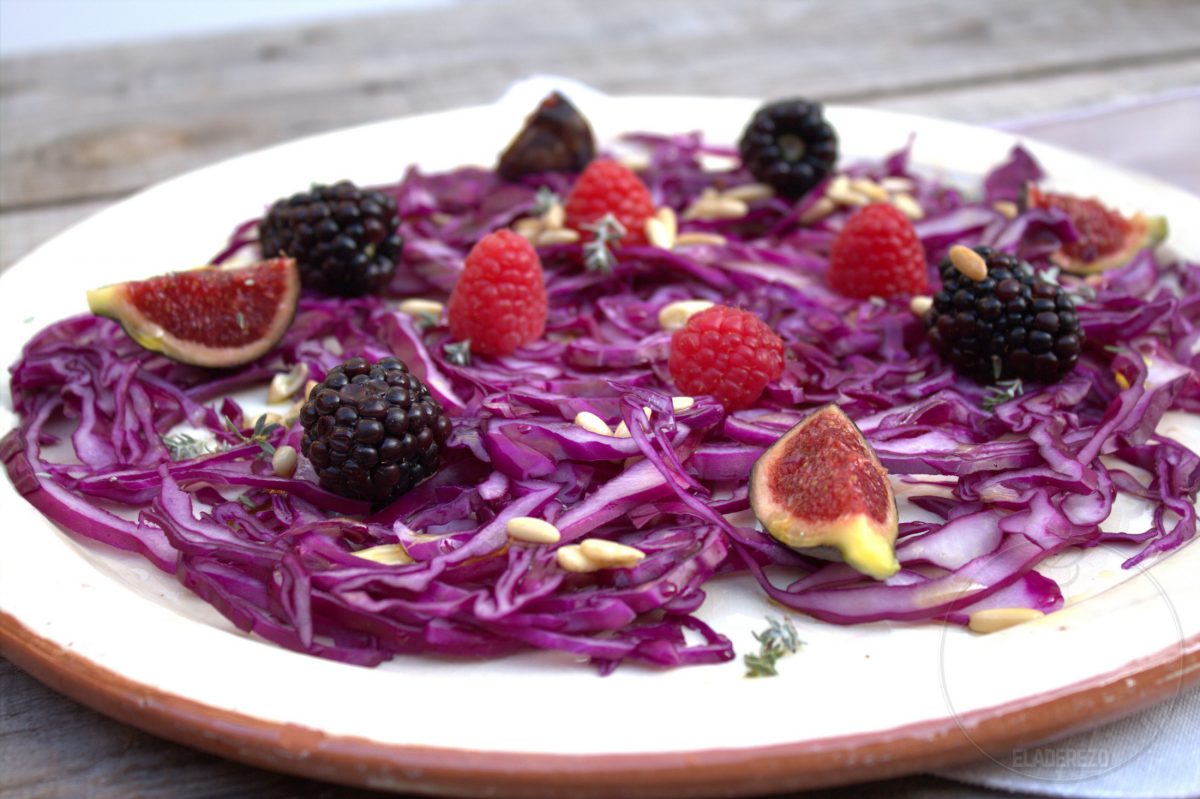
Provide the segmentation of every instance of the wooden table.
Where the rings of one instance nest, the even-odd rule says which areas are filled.
[[[739,3],[714,0],[526,0],[475,1],[305,26],[0,59],[0,271],[58,231],[156,181],[255,148],[348,125],[493,100],[510,82],[537,71],[567,75],[613,93],[803,96],[991,124],[1043,118],[1026,128],[1078,143],[1097,139],[1085,116],[1071,124],[1046,121],[1069,109],[1154,98],[1155,125],[1133,112],[1118,117],[1107,143],[1126,142],[1108,154],[1200,190],[1200,159],[1166,159],[1151,137],[1156,129],[1200,130],[1195,90],[1200,81],[1200,4],[1183,0],[1007,0],[1003,3],[926,0],[797,1]],[[62,697],[0,659],[0,796],[24,797],[370,795],[254,769],[178,746],[116,723]],[[915,777],[822,794],[828,796],[1000,796],[931,777]]]

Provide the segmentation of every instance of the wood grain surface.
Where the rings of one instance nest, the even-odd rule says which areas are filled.
[[[838,0],[759,0],[753,3],[712,0],[467,0],[421,9],[300,26],[0,59],[0,270],[72,223],[155,182],[255,148],[343,126],[493,100],[513,81],[537,72],[566,75],[614,93],[774,96],[797,95],[990,124],[1200,86],[1200,3],[1177,0]],[[7,798],[132,796],[369,796],[373,794],[261,771],[169,743],[98,715],[41,685],[0,659],[0,795]],[[816,794],[828,797],[905,797],[1000,796],[930,776]]]

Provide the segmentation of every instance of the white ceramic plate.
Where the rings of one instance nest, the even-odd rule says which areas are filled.
[[[1200,672],[1200,546],[1193,544],[1153,563],[1148,573],[1120,571],[1121,553],[1099,549],[1062,557],[1053,568],[1070,599],[1067,608],[1044,619],[986,637],[933,625],[875,624],[844,628],[795,618],[806,649],[782,662],[778,679],[746,680],[740,662],[663,672],[625,666],[606,679],[568,657],[537,654],[474,664],[408,656],[370,670],[299,655],[240,633],[205,604],[135,557],[72,540],[1,482],[0,493],[0,651],[57,688],[125,721],[211,751],[269,767],[351,783],[420,791],[510,795],[734,795],[860,780],[940,767],[1104,721],[1173,695]],[[364,184],[396,180],[411,161],[431,169],[492,161],[537,98],[520,92],[499,105],[399,120],[302,140],[228,161],[163,183],[88,220],[39,248],[0,278],[0,362],[10,365],[35,329],[84,308],[84,288],[204,263],[235,225],[297,187],[347,177]],[[1015,140],[1009,135],[934,120],[847,108],[830,110],[848,158],[893,152],[915,132],[914,162],[949,177],[976,177],[1005,156]],[[733,142],[757,102],[731,99],[587,97],[577,99],[603,141],[627,130],[704,131],[711,142]],[[1051,184],[1180,221],[1200,219],[1200,200],[1169,186],[1047,146],[1026,143],[1051,174]],[[700,614],[747,652],[771,607],[750,578],[716,581]],[[1171,245],[1181,253],[1200,256],[1200,228],[1175,223]],[[1197,419],[1173,415],[1171,434],[1200,442]],[[0,386],[0,436],[15,424],[5,375]],[[1144,509],[1128,506],[1112,524],[1137,528]]]

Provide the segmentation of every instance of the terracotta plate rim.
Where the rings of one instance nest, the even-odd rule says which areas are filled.
[[[1200,634],[1134,662],[1127,667],[1056,690],[956,716],[902,726],[884,734],[875,733],[740,749],[622,754],[576,755],[469,750],[390,744],[354,736],[334,735],[288,723],[273,722],[192,700],[128,678],[36,634],[8,613],[0,611],[0,653],[48,686],[108,716],[173,741],[254,766],[360,787],[432,794],[510,797],[604,797],[619,788],[627,798],[741,796],[850,784],[959,765],[1024,744],[1090,729],[1170,698],[1200,682]]]

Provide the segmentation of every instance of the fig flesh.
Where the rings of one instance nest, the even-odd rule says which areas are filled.
[[[894,548],[899,525],[895,499],[888,476],[868,442],[847,415],[832,404],[821,407],[787,432],[760,457],[751,471],[750,499],[753,512],[770,535],[787,546],[821,556],[821,548],[834,548],[849,566],[876,579],[883,580],[900,570]]]
[[[1095,199],[1043,192],[1033,183],[1026,188],[1026,202],[1029,208],[1051,208],[1062,212],[1069,218],[1079,237],[1076,241],[1064,244],[1050,259],[1065,271],[1077,274],[1093,274],[1125,265],[1143,248],[1156,246],[1164,240],[1167,234],[1167,223],[1165,217],[1148,217],[1139,212],[1127,217],[1105,206]]]
[[[92,313],[114,319],[138,345],[186,364],[214,368],[233,367],[248,363],[267,353],[283,337],[295,314],[300,288],[299,272],[293,259],[277,258],[242,267],[224,268],[211,266],[98,288],[88,292],[87,299]]]

